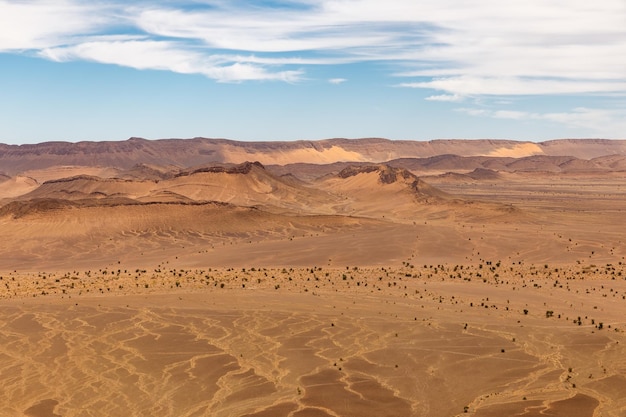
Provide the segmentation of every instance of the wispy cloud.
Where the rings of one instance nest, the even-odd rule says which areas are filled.
[[[344,78],[332,78],[327,81],[331,84],[338,85],[346,82],[348,80]]]
[[[601,95],[617,93],[626,94],[626,74],[624,79],[615,78],[601,79],[566,78],[557,78],[546,76],[542,78],[537,78],[502,76],[470,76],[462,75],[437,78],[426,81],[399,84],[404,87],[428,89],[444,91],[454,96],[475,96],[486,95],[490,96],[531,95],[582,94],[592,93]]]
[[[387,0],[294,0],[282,2],[258,2],[211,0],[196,1],[191,9],[182,1],[92,2],[73,0],[16,1],[0,0],[0,51],[34,51],[47,58],[59,60],[89,60],[138,68],[202,74],[221,81],[272,79],[292,82],[301,79],[309,66],[368,62],[385,62],[391,73],[404,80],[397,85],[434,91],[427,99],[434,101],[458,101],[464,97],[557,94],[590,94],[603,95],[626,94],[626,7],[623,0],[604,0],[597,2],[578,0],[512,0],[504,2],[495,0]],[[93,40],[99,36],[121,36],[116,40]]]
[[[64,47],[46,48],[41,51],[40,55],[55,61],[85,60],[118,65],[139,69],[145,69],[166,70],[178,73],[189,74],[202,74],[210,78],[225,82],[233,81],[258,80],[280,80],[290,82],[296,82],[300,77],[301,71],[280,71],[270,72],[261,66],[248,63],[235,61],[225,56],[212,56],[180,46],[176,42],[143,40],[129,40],[125,41],[105,41],[87,42],[72,46]]]
[[[443,94],[439,95],[434,95],[426,97],[425,100],[431,101],[450,102],[455,102],[462,101],[463,97],[457,94]]]
[[[500,119],[506,119],[520,121],[546,121],[560,124],[566,126],[574,131],[598,137],[605,137],[624,138],[626,130],[626,109],[622,108],[614,109],[604,109],[580,107],[564,112],[545,112],[547,113],[504,110],[495,110],[476,108],[458,108],[457,111],[476,117],[486,117]]]
[[[44,1],[16,1],[0,0],[0,52],[40,49],[75,42],[80,42],[80,38],[104,31],[116,24],[113,16],[108,14],[109,8],[95,3],[86,5],[72,0]]]

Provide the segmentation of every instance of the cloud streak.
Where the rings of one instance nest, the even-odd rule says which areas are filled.
[[[209,55],[182,47],[175,42],[143,40],[128,40],[126,41],[105,41],[87,42],[68,47],[45,48],[40,52],[40,56],[59,62],[63,62],[75,60],[84,60],[129,67],[141,70],[149,69],[170,71],[185,74],[202,74],[210,78],[225,82],[233,82],[251,80],[280,80],[288,82],[296,82],[300,77],[301,71],[283,71],[269,72],[261,66],[248,63],[243,59],[234,61],[225,56]]]
[[[494,110],[475,108],[458,108],[457,111],[467,114],[471,116],[513,120],[522,122],[529,121],[546,121],[564,125],[575,131],[583,131],[596,137],[609,137],[613,136],[618,132],[626,132],[626,109],[606,109],[579,107],[569,111],[563,112],[548,112],[544,113],[508,110]]]

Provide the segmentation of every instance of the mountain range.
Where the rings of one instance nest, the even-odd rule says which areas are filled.
[[[9,175],[31,170],[60,166],[99,166],[128,169],[138,164],[165,166],[188,167],[216,163],[242,163],[248,161],[257,161],[265,165],[284,165],[300,163],[317,164],[328,164],[338,162],[380,162],[408,158],[428,158],[452,155],[463,157],[490,157],[519,158],[535,156],[568,157],[584,160],[617,155],[626,156],[626,140],[583,139],[579,140],[564,139],[536,143],[507,140],[461,140],[399,141],[376,138],[358,139],[333,139],[314,141],[272,142],[243,142],[230,140],[201,138],[149,140],[138,138],[131,138],[125,141],[95,142],[49,142],[27,145],[12,145],[0,144],[0,172]]]

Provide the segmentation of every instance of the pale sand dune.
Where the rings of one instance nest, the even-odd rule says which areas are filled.
[[[509,146],[505,146],[497,148],[489,152],[486,156],[497,157],[506,157],[519,158],[528,156],[533,155],[543,155],[544,153],[543,149],[538,145],[534,143],[518,143],[516,144],[512,144]]]
[[[295,149],[275,150],[271,152],[264,150],[257,151],[243,148],[240,146],[226,146],[221,151],[222,158],[227,162],[236,163],[242,163],[247,161],[256,160],[260,161],[264,164],[278,164],[283,165],[291,163],[295,161],[305,161],[318,164],[325,164],[340,161],[370,161],[371,158],[358,152],[345,149],[339,146],[319,147],[310,147]],[[387,161],[393,157],[382,159]],[[396,157],[393,153],[391,156]]]

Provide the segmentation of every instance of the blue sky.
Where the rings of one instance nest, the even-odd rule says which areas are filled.
[[[533,0],[284,0],[266,1],[238,0],[85,1],[73,0],[0,0],[0,143],[36,143],[45,141],[122,140],[132,136],[155,138],[219,137],[242,140],[282,140],[373,137],[424,140],[443,138],[503,138],[536,141],[557,138],[601,137],[626,139],[626,0]]]

